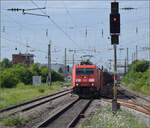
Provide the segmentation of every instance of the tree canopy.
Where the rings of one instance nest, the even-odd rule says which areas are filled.
[[[28,84],[32,84],[32,76],[41,76],[42,78],[42,82],[45,83],[46,81],[47,76],[48,74],[48,70],[47,66],[40,66],[39,62],[32,65],[29,67],[28,67],[24,64],[23,63],[12,65],[11,61],[8,59],[6,58],[0,63],[2,68],[1,72],[1,76],[0,83],[2,87],[13,87],[17,85],[17,83],[21,82],[27,85]],[[51,70],[52,82],[55,81],[63,81],[64,79],[64,78],[61,73],[59,73],[53,70]]]

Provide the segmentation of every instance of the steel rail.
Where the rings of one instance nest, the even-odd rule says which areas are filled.
[[[123,106],[128,108],[133,109],[137,111],[141,112],[145,114],[150,115],[150,111],[144,108],[144,107],[137,103],[135,104],[136,103],[131,104],[133,103],[131,102],[120,100],[121,101],[119,102],[120,106]],[[105,102],[112,103],[112,101],[107,99],[100,99]],[[139,108],[140,106],[142,108]],[[120,101],[118,100],[116,100],[118,101]],[[137,107],[138,105],[139,107]],[[128,104],[127,105],[127,103],[128,103]]]
[[[2,109],[0,109],[0,113],[11,110],[16,108],[20,108],[19,107],[33,103],[37,101],[39,101],[43,99],[51,97],[59,94],[62,93],[67,92],[64,95],[70,93],[71,91],[68,90],[70,90],[72,89],[68,89],[66,90],[60,91],[56,93],[45,96],[33,99],[34,100],[27,101],[20,104],[19,104],[12,106]],[[32,107],[34,107],[38,106],[36,105],[34,106]],[[57,97],[53,99],[59,98]],[[22,110],[25,111],[25,110],[26,109]],[[68,92],[67,91],[69,91],[69,92]],[[44,103],[44,102],[43,101],[43,103]],[[39,103],[39,105],[40,105],[40,104]]]
[[[76,105],[82,101],[80,101],[81,99],[79,98],[74,101],[68,104],[56,113],[52,115],[45,120],[37,126],[34,128],[39,128],[48,127],[50,125],[51,128],[51,124],[53,128],[53,122],[54,122],[54,126],[56,124],[57,121],[56,120],[58,120],[61,116],[61,120],[63,115],[64,114],[68,114],[69,117],[70,113],[70,112],[67,111],[73,111],[70,109],[74,109],[72,108],[76,106],[73,105],[77,104]],[[72,120],[67,123],[68,125],[65,127],[70,128],[71,128],[75,126],[78,122],[81,117],[82,116],[84,116],[81,114],[85,114],[84,113],[92,101],[93,100],[89,100],[83,103],[86,103],[81,107],[81,111],[79,108],[79,111],[78,111],[76,116],[70,119]],[[53,121],[56,121],[56,122],[55,122]],[[62,125],[61,127],[63,127]]]
[[[56,96],[44,101],[31,106],[25,108],[21,110],[23,112],[31,109],[35,107],[39,106],[52,100],[56,99],[65,95],[69,94],[71,91],[64,93],[60,95]]]
[[[42,128],[47,127],[48,123],[49,124],[56,119],[66,111],[70,108],[77,102],[80,100],[79,98],[74,101],[70,103],[62,109],[53,115],[49,117],[37,126],[34,128]]]
[[[142,107],[148,111],[150,112],[150,107],[147,105],[141,104],[134,101],[129,101],[121,99],[118,99],[119,102],[122,102],[131,104],[136,105]]]
[[[133,96],[138,97],[150,103],[150,100],[144,97],[139,94],[138,94],[135,92],[127,90],[125,87],[120,86],[118,87],[124,90]],[[120,90],[120,89],[118,90],[122,93]]]
[[[91,103],[92,101],[92,99],[90,100],[89,101],[81,111],[71,122],[67,127],[68,128],[74,128],[77,124],[80,119],[81,118],[82,118],[84,113],[87,109]]]
[[[132,100],[132,104],[134,104],[140,106],[150,112],[150,106],[138,103],[137,102],[134,98],[133,100],[133,96],[129,96],[130,95],[125,94],[119,90],[119,94],[120,93],[124,95],[130,99]],[[128,103],[130,102],[129,100]],[[132,93],[130,94],[132,95]],[[134,96],[135,96],[135,95],[134,94]],[[121,100],[121,99],[120,98],[120,100]],[[124,100],[124,102],[125,102],[125,101]],[[126,102],[127,102],[127,101],[126,100]]]
[[[130,101],[122,99],[119,99],[118,97],[117,101],[120,102],[121,102],[134,105],[141,107],[142,107],[148,111],[150,112],[150,107],[146,105],[138,103],[134,101]],[[106,99],[109,101],[112,101],[110,100]],[[102,98],[102,100],[103,100],[103,99]],[[104,100],[105,100],[105,99],[104,98]]]
[[[150,106],[139,103],[136,103],[138,102],[134,99],[132,98],[134,97],[138,97],[148,102],[150,102],[150,100],[147,99],[139,95],[134,93],[134,92],[128,90],[125,88],[121,87],[119,87],[127,92],[123,93],[120,89],[118,90],[120,94],[121,94],[129,98],[130,99],[132,100],[130,101],[123,100],[125,101],[121,100],[123,99],[118,99],[118,101],[122,102],[126,103],[125,102],[130,104],[139,106],[146,110],[145,114],[146,112],[147,114],[147,110],[149,115],[150,111]],[[121,105],[127,107],[126,104],[123,104]],[[129,106],[129,107],[133,109],[133,106]],[[135,110],[139,109],[140,108],[135,108]],[[141,110],[140,110],[141,112],[143,111]],[[129,94],[126,94],[127,93]]]

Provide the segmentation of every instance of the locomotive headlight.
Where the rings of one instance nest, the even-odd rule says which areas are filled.
[[[76,82],[81,82],[81,79],[76,79]]]
[[[77,87],[79,84],[76,84]]]
[[[92,78],[88,80],[90,81],[88,82],[94,82],[96,80]]]
[[[90,84],[93,86],[94,86],[94,83]]]

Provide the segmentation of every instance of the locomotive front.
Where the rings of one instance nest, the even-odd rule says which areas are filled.
[[[72,76],[73,80],[73,92],[79,95],[80,96],[91,96],[95,95],[98,91],[100,86],[99,84],[100,78],[100,74],[98,68],[94,65],[75,65],[75,67],[74,67]]]

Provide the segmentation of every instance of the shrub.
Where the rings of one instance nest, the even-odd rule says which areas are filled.
[[[64,81],[64,78],[62,74],[57,72],[53,70],[51,70],[52,81]]]
[[[3,68],[8,68],[12,67],[12,63],[9,59],[5,58],[4,58],[0,64],[0,67]]]
[[[8,116],[3,117],[2,121],[2,125],[5,126],[20,126],[26,123],[26,121],[27,123],[29,119],[26,119],[26,118],[22,116],[17,114],[18,115],[14,115]]]
[[[59,73],[63,73],[63,71],[61,67],[60,67],[58,71]]]
[[[0,85],[3,87],[10,88],[15,87],[19,81],[19,79],[13,74],[15,74],[15,70],[12,68],[8,68],[10,69],[6,69],[3,71],[1,73]]]
[[[149,62],[147,61],[140,61],[135,64],[135,68],[136,72],[144,72],[148,69],[149,65]]]
[[[150,71],[149,62],[144,60],[145,61],[137,61],[130,65],[129,71],[128,72],[122,79],[122,84],[127,84],[128,86],[129,87],[134,90],[140,92],[145,93],[143,94],[150,94],[150,92],[148,93],[149,90],[148,91],[145,89],[149,89],[149,88],[150,86]]]
[[[41,71],[39,67],[39,64],[37,62],[36,64],[32,64],[32,65],[29,69],[31,72],[33,76],[37,76],[41,75]]]
[[[44,93],[45,91],[45,89],[41,88],[40,88],[37,90],[41,93]]]
[[[39,64],[34,64],[30,67],[28,68],[25,64],[21,63],[20,64],[12,65],[14,66],[10,68],[8,64],[9,64],[8,62],[10,61],[6,60],[0,65],[2,65],[3,64],[5,68],[3,68],[1,75],[0,83],[2,87],[5,87],[10,88],[16,86],[16,85],[18,82],[26,84],[32,84],[32,76],[37,75],[41,75],[42,77],[42,82],[44,82],[45,83],[47,78],[48,72],[48,68],[46,66],[42,66],[40,69]],[[61,73],[56,72],[53,70],[51,70],[52,81],[64,81],[64,78]],[[6,65],[8,66],[5,66]]]
[[[25,66],[27,65],[22,64],[18,64],[14,67],[15,73],[14,75],[19,79],[19,82],[23,82],[25,84],[31,84],[32,82],[32,72]]]
[[[42,79],[41,77],[43,83],[46,83],[46,79],[48,75],[48,68],[46,66],[42,66],[40,69],[41,75]]]
[[[53,70],[51,70],[51,77],[53,82],[56,81],[64,81],[64,78],[62,74]],[[44,82],[45,84],[46,80],[46,79],[48,75],[48,68],[45,66],[43,66],[40,68],[41,72],[40,70],[42,78],[42,82]]]

